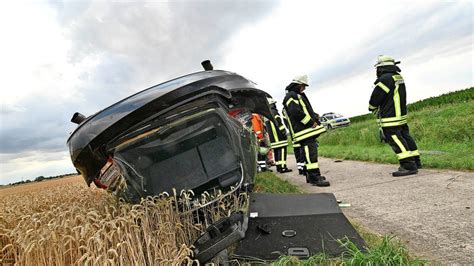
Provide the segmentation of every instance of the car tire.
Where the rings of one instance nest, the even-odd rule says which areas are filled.
[[[331,125],[329,124],[328,123],[327,128],[328,130],[332,130],[333,129]]]

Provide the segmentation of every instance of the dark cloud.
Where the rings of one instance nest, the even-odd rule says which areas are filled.
[[[10,108],[9,113],[0,113],[0,118],[2,122],[0,129],[0,154],[4,154],[21,153],[29,151],[43,151],[48,152],[63,151],[67,150],[65,144],[68,134],[71,129],[71,124],[69,120],[72,114],[64,112],[66,105],[70,105],[74,103],[64,102],[62,103],[53,101],[45,97],[38,96],[34,98],[25,100],[22,104],[21,109]]]
[[[417,10],[411,10],[407,5],[407,10],[405,14],[398,14],[394,16],[387,11],[387,19],[391,19],[399,21],[391,29],[374,33],[372,38],[361,44],[356,54],[350,51],[356,50],[351,45],[359,40],[347,40],[348,44],[348,51],[329,66],[325,66],[316,70],[311,76],[319,88],[330,84],[362,73],[372,68],[377,55],[382,54],[386,54],[394,56],[402,60],[402,71],[403,69],[403,58],[415,54],[419,53],[426,49],[437,49],[438,54],[432,56],[443,56],[444,53],[448,53],[450,49],[454,49],[448,43],[461,38],[472,36],[473,32],[473,9],[472,5],[466,4],[461,5],[453,2],[442,2],[421,12]],[[431,58],[420,58],[421,61],[429,61]],[[445,47],[449,47],[447,51]]]
[[[72,47],[69,53],[69,62],[74,65],[88,58],[98,58],[99,63],[92,71],[79,74],[80,84],[70,89],[78,91],[79,98],[60,102],[41,95],[32,95],[14,107],[2,105],[0,116],[0,154],[6,155],[10,158],[16,158],[15,154],[21,154],[31,151],[53,152],[66,150],[66,141],[74,125],[69,121],[75,110],[90,115],[137,91],[180,75],[201,70],[200,63],[202,59],[218,59],[221,55],[220,45],[244,25],[256,21],[272,10],[273,3],[269,2],[219,1],[203,1],[164,3],[142,2],[137,3],[85,2],[79,1],[73,2],[51,1],[49,5],[57,11],[57,20],[61,25],[67,38],[71,40]]]
[[[245,24],[254,22],[272,10],[273,2],[221,1],[184,1],[167,3],[95,3],[90,5],[79,15],[75,15],[75,19],[66,20],[61,19],[66,27],[70,28],[70,37],[74,45],[70,55],[71,62],[77,62],[90,55],[96,55],[119,58],[133,67],[135,79],[151,84],[157,82],[159,77],[167,79],[180,75],[200,70],[200,60],[208,58],[212,59],[219,58],[224,51],[220,50],[220,45]],[[67,4],[58,10],[59,14],[68,9]]]

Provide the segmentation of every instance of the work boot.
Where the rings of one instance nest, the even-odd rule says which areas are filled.
[[[308,173],[306,167],[304,166],[302,170],[302,175],[306,176],[310,173]]]
[[[327,179],[323,176],[317,176],[316,178],[316,182],[312,184],[320,187],[323,187],[330,186],[330,182],[326,180]]]
[[[415,162],[417,169],[422,169],[423,167],[421,161],[417,161]]]
[[[392,173],[392,176],[396,177],[400,176],[404,176],[416,174],[418,173],[418,170],[416,169],[407,169],[401,166],[400,166],[398,170],[398,171]]]
[[[415,158],[414,156],[415,162],[417,169],[422,169],[422,164],[419,156],[416,156]]]
[[[330,186],[330,184],[326,179],[324,176],[318,175],[314,173],[309,173],[307,177],[307,183],[311,183],[313,185],[319,186],[321,187]]]
[[[285,166],[284,168],[283,166],[280,173],[285,173],[292,172],[292,169],[290,169]]]
[[[277,165],[276,168],[277,172],[282,173],[283,168],[282,167],[281,165]]]

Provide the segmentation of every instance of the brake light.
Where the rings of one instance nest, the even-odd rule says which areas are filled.
[[[242,112],[242,109],[235,109],[230,111],[229,110],[228,115],[232,117],[236,117],[238,114]]]
[[[122,170],[118,164],[112,159],[114,158],[109,157],[106,164],[101,169],[99,178],[95,179],[94,182],[99,188],[113,190],[116,188],[117,184],[119,184],[121,179],[123,178]]]
[[[95,180],[93,181],[95,185],[99,188],[103,189],[107,189],[107,186],[106,186],[100,182],[98,178],[95,178],[97,179],[93,179]]]
[[[235,109],[228,112],[228,114],[229,116],[234,118],[244,125],[248,125],[248,124],[251,120],[251,113],[243,109]]]

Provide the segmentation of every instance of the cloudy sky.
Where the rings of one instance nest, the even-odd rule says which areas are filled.
[[[294,75],[306,73],[310,76],[311,85],[307,92],[314,108],[320,113],[333,111],[351,116],[365,113],[375,75],[373,65],[377,54],[389,54],[402,61],[400,66],[407,85],[409,102],[472,86],[473,82],[473,1],[229,1],[197,1],[100,2],[78,1],[21,2],[4,0],[0,5],[0,73],[2,84],[0,88],[0,184],[46,176],[74,172],[65,143],[74,126],[69,120],[75,110],[90,115],[131,94],[174,77],[201,70],[200,61],[210,58],[216,68],[236,72],[252,80],[280,102],[284,96],[284,88]]]

